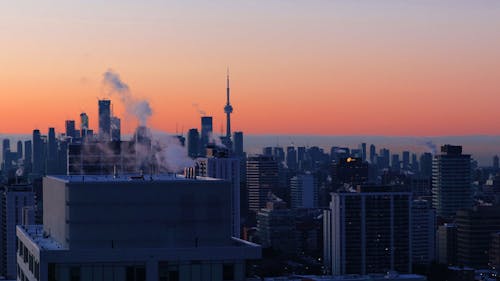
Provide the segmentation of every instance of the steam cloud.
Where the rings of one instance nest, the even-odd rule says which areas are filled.
[[[192,103],[192,105],[197,111],[201,116],[206,116],[206,112],[204,110],[200,109],[199,104],[197,103]]]
[[[436,143],[435,145],[432,141],[428,140],[429,141],[425,141],[424,144],[429,150],[434,156],[437,152],[437,148]]]
[[[152,114],[152,110],[148,100],[143,99],[139,99],[133,96],[128,85],[120,79],[120,75],[109,68],[103,75],[103,84],[107,89],[109,94],[111,95],[115,94],[119,96],[122,103],[125,105],[127,113],[132,115],[136,117],[140,124],[142,126],[146,125],[149,118]]]

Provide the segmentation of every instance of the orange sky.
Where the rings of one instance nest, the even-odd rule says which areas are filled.
[[[102,74],[110,68],[118,72],[136,96],[150,100],[154,113],[149,125],[159,130],[174,132],[176,128],[199,127],[199,115],[192,104],[196,103],[214,119],[214,131],[219,132],[224,120],[226,66],[230,66],[233,112],[233,129],[248,133],[362,135],[435,135],[500,134],[500,1],[400,1],[376,1],[368,3],[353,1],[270,1],[264,6],[256,2],[242,3],[238,1],[184,1],[175,3],[124,1],[54,1],[49,6],[33,0],[0,5],[0,133],[29,133],[36,127],[45,132],[51,125],[62,131],[65,119],[77,119],[82,110],[89,114],[92,127],[97,127],[97,97],[103,97]],[[115,113],[123,118],[123,108],[115,98]],[[129,131],[136,125],[130,120],[124,131]]]

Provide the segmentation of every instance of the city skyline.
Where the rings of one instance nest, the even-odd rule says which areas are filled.
[[[201,109],[214,118],[214,132],[219,133],[225,126],[225,67],[231,68],[231,103],[236,106],[231,116],[233,127],[249,134],[373,135],[422,136],[463,135],[500,135],[500,113],[495,109],[500,97],[496,80],[500,70],[499,47],[500,2],[492,1],[446,1],[438,3],[426,1],[364,3],[318,1],[310,3],[270,1],[264,8],[254,3],[231,3],[223,1],[210,4],[193,1],[182,3],[151,3],[78,1],[72,4],[56,1],[51,5],[29,2],[2,4],[1,35],[8,40],[0,57],[3,67],[0,71],[0,92],[4,100],[0,108],[0,119],[18,122],[2,122],[0,133],[28,133],[34,128],[56,127],[56,131],[62,131],[64,124],[58,120],[78,119],[78,114],[85,111],[90,117],[90,127],[97,128],[96,98],[109,98],[103,89],[102,74],[110,68],[118,72],[137,97],[147,99],[152,106],[153,114],[148,125],[157,130],[174,132],[196,127]],[[123,133],[131,133],[137,124],[125,119]],[[116,102],[114,111],[119,118],[124,116],[124,107]]]

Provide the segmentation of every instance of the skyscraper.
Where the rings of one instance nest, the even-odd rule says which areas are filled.
[[[392,191],[383,187],[363,187],[354,192],[332,193],[332,199],[329,210],[324,212],[325,265],[334,275],[384,273],[390,271],[405,273],[411,272],[412,263],[411,250],[411,194],[407,192]]]
[[[85,138],[87,136],[87,132],[89,129],[89,120],[88,115],[84,112],[83,111],[80,115],[80,126],[81,134],[80,134],[82,138]]]
[[[200,144],[200,139],[198,130],[195,128],[188,130],[187,140],[188,144],[188,156],[192,158],[196,158],[199,154],[200,148],[199,142]]]
[[[120,141],[121,139],[121,122],[120,118],[114,116],[112,117],[111,118],[111,141]]]
[[[412,203],[412,237],[411,241],[412,245],[412,260],[414,264],[428,265],[435,260],[436,256],[436,220],[435,211],[432,207],[430,202],[426,200],[414,200]]]
[[[318,201],[318,188],[313,175],[309,174],[302,174],[291,178],[290,182],[291,200],[291,207],[295,209],[296,208],[313,208],[317,207]]]
[[[16,151],[18,155],[17,156],[18,159],[22,159],[23,157],[23,143],[20,139],[17,143],[17,151]]]
[[[367,145],[366,143],[362,143],[361,146],[362,157],[362,161],[365,162],[367,158]]]
[[[410,152],[408,151],[403,151],[402,156],[403,171],[404,170],[406,171],[409,170],[410,162]]]
[[[371,164],[375,164],[377,156],[376,153],[376,149],[375,145],[371,144],[370,147],[370,162]]]
[[[65,122],[66,136],[68,137],[75,138],[76,136],[76,132],[75,121],[73,120],[66,120]]]
[[[44,140],[43,140],[39,130],[35,129],[33,132],[33,172],[37,174],[43,175],[45,172],[45,150],[46,152],[45,145]]]
[[[205,150],[207,145],[210,141],[210,139],[212,136],[213,130],[212,117],[210,116],[205,116],[201,117],[201,137],[200,151],[200,155],[204,156],[206,155],[206,151]]]
[[[288,168],[292,170],[296,170],[297,168],[297,152],[295,148],[296,147],[290,146],[288,148],[287,146],[286,163]]]
[[[256,212],[265,207],[270,195],[277,188],[279,183],[278,164],[272,156],[255,156],[247,158],[247,184],[248,196],[249,210]]]
[[[433,206],[436,210],[438,216],[445,218],[451,218],[455,216],[456,212],[460,209],[464,209],[471,208],[473,203],[472,193],[471,162],[470,155],[462,154],[462,146],[445,145],[441,147],[441,154],[435,156],[433,160],[432,181]]]
[[[58,155],[58,146],[56,138],[55,129],[53,128],[49,128],[48,134],[47,151],[47,174],[51,174],[56,173],[57,169]]]
[[[495,155],[493,158],[493,169],[495,170],[499,170],[499,159],[498,155]]]
[[[244,152],[243,143],[243,132],[235,132],[234,135],[234,147],[233,152],[234,150],[234,155],[239,157],[243,156]]]
[[[104,140],[109,140],[111,135],[111,101],[109,100],[100,100],[98,101],[99,123],[99,139]]]

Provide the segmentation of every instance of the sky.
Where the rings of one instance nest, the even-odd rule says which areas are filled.
[[[0,1],[0,134],[29,133],[35,128],[63,130],[65,119],[78,119],[80,112],[88,112],[92,128],[97,128],[97,99],[111,97],[115,114],[123,119],[124,132],[131,132],[137,123],[117,97],[109,96],[103,85],[103,75],[108,69],[118,73],[136,98],[150,101],[153,113],[147,125],[157,130],[173,132],[200,126],[198,111],[193,104],[214,117],[214,131],[220,133],[224,124],[225,86],[226,68],[230,68],[233,113],[232,120],[233,129],[256,134],[374,135],[420,136],[461,135],[500,135],[500,1],[423,0],[387,1],[274,0],[262,1],[162,1],[96,0],[50,1],[27,0],[23,1]]]

